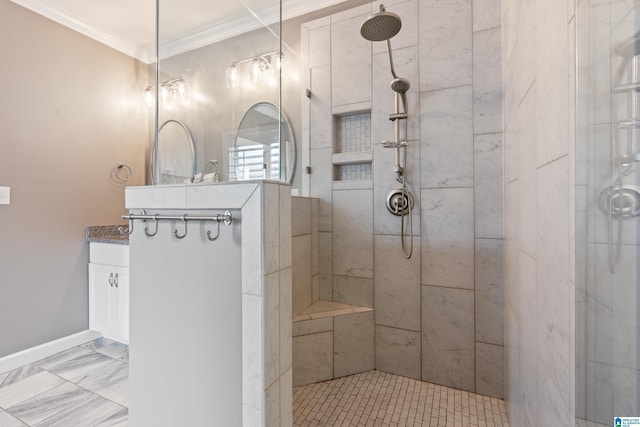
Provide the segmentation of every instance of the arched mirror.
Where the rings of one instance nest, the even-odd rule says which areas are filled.
[[[158,142],[154,145],[150,160],[150,167],[149,169],[152,173],[152,180],[153,184],[174,184],[183,183],[194,176],[196,172],[196,163],[195,146],[191,132],[185,124],[177,120],[172,119],[164,122],[160,127],[158,133]],[[156,149],[158,152],[156,165]]]
[[[234,146],[229,149],[229,180],[234,181],[256,179],[266,179],[287,182],[292,182],[295,166],[295,142],[291,124],[283,112],[281,115],[277,106],[268,102],[260,102],[250,107],[243,116],[238,126],[235,139]]]

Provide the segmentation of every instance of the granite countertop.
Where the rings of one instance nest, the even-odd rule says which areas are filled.
[[[86,241],[90,242],[105,243],[128,245],[129,243],[129,238],[128,234],[122,235],[119,232],[118,228],[124,225],[100,225],[98,226],[90,226],[86,227]],[[127,225],[123,226],[128,229]]]

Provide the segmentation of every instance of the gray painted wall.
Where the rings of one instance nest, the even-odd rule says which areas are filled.
[[[117,223],[124,210],[124,186],[115,185],[110,179],[111,170],[117,162],[125,162],[134,170],[129,184],[138,185],[144,181],[147,134],[147,110],[142,94],[147,84],[147,67],[137,61],[5,0],[0,0],[0,54],[3,58],[0,139],[0,186],[11,186],[11,206],[0,206],[0,357],[86,329],[88,325],[87,282],[88,245],[84,240],[85,225]]]

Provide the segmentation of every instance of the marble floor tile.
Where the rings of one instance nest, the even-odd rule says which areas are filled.
[[[109,363],[83,376],[76,379],[78,385],[92,391],[97,394],[126,407],[128,406],[128,364],[112,359]]]
[[[5,427],[26,427],[26,424],[23,423],[19,420],[7,413],[1,410],[0,411],[0,426]]]
[[[68,411],[84,403],[92,398],[94,394],[70,382],[66,382],[56,387],[33,397],[7,409],[10,414],[30,425],[35,425],[48,418]]]
[[[19,403],[34,397],[63,383],[63,379],[46,371],[45,370],[18,381],[4,387],[0,388],[0,408],[5,409],[13,406]]]
[[[97,425],[96,427],[128,427],[128,409],[125,408],[119,412]]]
[[[88,354],[83,355],[66,361],[47,369],[50,372],[68,380],[73,380],[107,364],[113,361],[114,359],[103,354],[92,351]]]
[[[99,396],[92,394],[92,397],[83,403],[73,407],[66,411],[62,411],[52,416],[37,424],[36,427],[93,427],[101,424],[114,417],[122,417],[122,413],[127,414],[128,410],[117,404]]]
[[[0,374],[0,388],[10,385],[19,381],[26,378],[36,374],[42,371],[42,369],[35,366],[36,365],[29,364],[13,370]]]
[[[96,352],[82,347],[75,347],[55,354],[39,361],[35,362],[35,365],[42,369],[51,370],[68,362],[74,359],[81,357],[90,355]]]
[[[124,344],[104,338],[101,338],[84,345],[88,348],[105,355],[124,362],[128,362],[128,345]]]

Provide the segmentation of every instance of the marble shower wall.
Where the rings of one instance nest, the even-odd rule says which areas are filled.
[[[573,173],[574,156],[573,131],[574,97],[573,93],[574,47],[574,0],[511,0],[502,2],[502,38],[504,101],[505,197],[505,266],[504,270],[505,330],[505,397],[511,424],[521,427],[575,425],[575,289],[573,249],[574,211]]]
[[[639,385],[640,372],[637,355],[640,351],[638,308],[638,219],[622,221],[622,243],[617,271],[613,275],[609,269],[609,256],[608,217],[598,205],[599,195],[617,174],[612,167],[612,122],[633,117],[627,103],[631,93],[613,95],[618,102],[618,110],[611,110],[612,88],[635,80],[630,75],[630,64],[625,64],[613,48],[631,37],[640,28],[639,0],[624,1],[580,2],[576,10],[577,41],[579,58],[576,127],[577,131],[575,199],[576,213],[576,417],[604,424],[610,424],[612,418],[618,414],[640,412]],[[637,169],[623,178],[623,184],[638,184],[640,177]],[[620,130],[620,153],[627,151],[627,133]]]
[[[319,299],[366,306],[372,303],[375,313],[375,369],[498,397],[503,396],[502,255],[503,250],[501,35],[500,0],[391,0],[383,2],[388,10],[401,16],[403,28],[391,41],[397,74],[412,82],[408,95],[408,184],[416,199],[413,214],[414,254],[408,261],[402,255],[400,240],[400,218],[388,213],[384,204],[388,192],[398,186],[393,173],[394,151],[382,148],[382,140],[393,140],[393,123],[387,119],[395,107],[386,44],[366,42],[358,32],[361,23],[380,6],[378,1],[306,23],[302,27],[302,61],[308,65],[308,79],[302,86],[311,90],[311,98],[303,97],[302,133],[303,167],[311,166],[311,174],[303,176],[303,193],[319,198]],[[371,165],[371,179],[343,180],[337,170],[339,145],[335,140],[334,122],[340,117],[370,114],[371,151],[352,153],[364,165]]]

